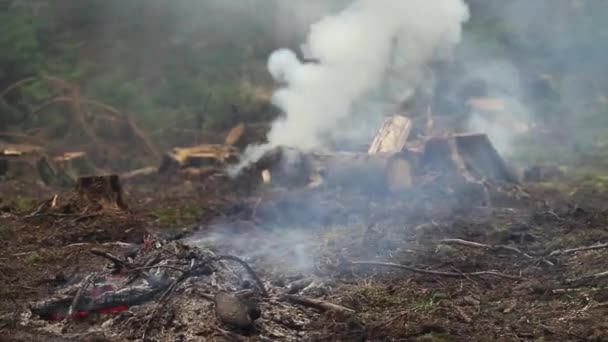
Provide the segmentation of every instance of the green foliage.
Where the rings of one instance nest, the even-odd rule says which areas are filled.
[[[19,196],[13,201],[13,205],[16,212],[16,213],[21,214],[26,214],[30,213],[35,209],[36,203],[35,201],[30,198],[21,197]]]
[[[169,228],[194,222],[200,217],[200,208],[193,206],[181,206],[179,207],[165,207],[157,209],[153,213],[158,219],[161,226]]]

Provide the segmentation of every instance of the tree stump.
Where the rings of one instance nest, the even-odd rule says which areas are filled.
[[[28,145],[8,145],[10,146],[0,147],[0,177],[7,179],[25,179],[38,181],[39,180],[48,186],[58,186],[62,187],[71,186],[74,184],[73,180],[59,167],[47,155],[42,148]]]
[[[79,177],[77,180],[76,191],[80,204],[95,205],[95,204],[99,205],[103,208],[119,209],[123,210],[127,209],[127,205],[124,203],[123,198],[122,189],[119,176],[112,174],[114,175],[90,176]]]
[[[459,134],[446,137],[436,137],[431,139],[426,143],[421,163],[424,172],[436,172],[449,181],[460,181],[473,182],[483,180],[499,182],[517,183],[517,179],[493,146],[486,134]]]

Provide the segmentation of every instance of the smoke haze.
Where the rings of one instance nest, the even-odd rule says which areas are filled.
[[[399,91],[391,94],[385,101],[395,103],[405,99],[408,90],[420,85],[430,62],[434,60],[448,57],[452,47],[460,41],[462,24],[468,19],[468,7],[460,0],[439,0],[435,1],[413,0],[405,1],[383,0],[356,0],[338,14],[326,17],[311,26],[305,45],[307,57],[315,61],[303,61],[293,50],[281,49],[276,51],[269,57],[268,68],[274,79],[283,86],[274,93],[274,103],[286,114],[274,123],[268,135],[268,145],[251,147],[246,154],[246,162],[257,159],[264,151],[273,147],[284,145],[306,150],[324,148],[326,143],[321,137],[328,132],[338,128],[341,120],[349,116],[355,104],[382,86],[389,72],[392,78],[399,80]],[[387,113],[369,113],[369,115],[377,116]]]

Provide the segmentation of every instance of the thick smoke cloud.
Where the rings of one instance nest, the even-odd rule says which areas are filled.
[[[324,18],[311,26],[305,45],[306,57],[315,61],[306,62],[299,58],[296,52],[284,49],[276,51],[269,57],[268,68],[273,76],[282,86],[274,95],[274,102],[286,115],[274,123],[268,135],[268,145],[251,147],[247,152],[245,163],[258,158],[268,148],[285,145],[305,150],[324,148],[327,142],[322,137],[332,130],[339,129],[341,121],[351,114],[354,106],[389,81],[398,82],[398,91],[388,94],[386,101],[396,103],[405,99],[409,90],[421,84],[430,63],[435,60],[448,57],[452,47],[460,41],[462,24],[468,19],[468,7],[460,0],[409,0],[405,1],[387,0],[356,0],[341,12]],[[385,113],[369,113],[369,115],[379,115]]]

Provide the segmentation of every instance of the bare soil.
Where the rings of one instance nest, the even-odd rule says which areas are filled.
[[[551,252],[608,242],[608,193],[577,184],[541,185],[495,189],[491,206],[483,206],[460,192],[452,193],[446,189],[422,189],[400,196],[376,196],[340,191],[336,189],[291,191],[280,189],[260,191],[250,195],[236,194],[226,187],[198,183],[155,180],[145,183],[125,185],[128,211],[88,215],[32,215],[40,203],[57,193],[36,183],[0,183],[0,327],[4,341],[111,341],[140,340],[147,319],[155,306],[154,302],[130,308],[120,313],[91,317],[82,322],[48,322],[29,314],[28,303],[47,298],[74,278],[106,268],[107,261],[90,253],[91,248],[100,248],[121,256],[127,251],[113,241],[141,245],[149,233],[164,244],[177,239],[192,248],[236,255],[247,261],[267,286],[271,298],[255,297],[262,312],[252,331],[245,332],[232,329],[216,319],[213,301],[203,294],[252,289],[249,280],[222,285],[209,279],[177,289],[150,331],[149,340],[168,341],[516,341],[608,341],[608,277],[588,278],[583,277],[608,271],[608,248],[556,254]],[[289,291],[356,310],[352,315],[325,312],[280,300]],[[426,270],[461,274],[457,277],[423,274],[390,267],[353,265],[352,261],[374,261],[396,263]],[[503,249],[482,249],[441,243],[441,239],[460,239],[489,245],[516,247],[522,254]],[[494,271],[511,277],[466,275],[478,271]],[[246,279],[240,268],[230,265],[238,279]],[[301,289],[291,290],[298,281],[308,285]]]

